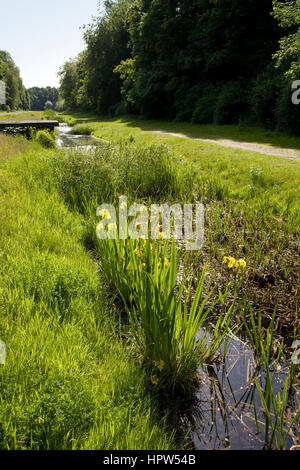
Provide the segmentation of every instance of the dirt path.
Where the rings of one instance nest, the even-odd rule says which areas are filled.
[[[281,148],[283,147],[273,147],[266,145],[247,142],[238,142],[233,140],[227,139],[217,139],[194,138],[183,134],[157,130],[158,131],[151,131],[151,132],[160,134],[164,134],[176,137],[182,138],[186,138],[198,141],[216,144],[224,147],[241,149],[243,150],[247,150],[263,154],[265,155],[276,156],[292,159],[300,162],[300,152],[296,150]]]
[[[18,112],[12,112],[6,113],[8,112],[2,113],[0,113],[0,117],[5,116],[16,115],[23,114],[27,112],[31,112],[29,111],[20,111]]]

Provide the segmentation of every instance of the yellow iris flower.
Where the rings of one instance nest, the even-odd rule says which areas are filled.
[[[238,260],[239,266],[239,267],[246,268],[247,264],[245,260],[244,259],[240,259]]]
[[[109,211],[108,210],[104,210],[104,209],[100,212],[100,216],[101,216],[105,219],[111,219],[111,216]]]
[[[165,362],[162,360],[158,361],[155,361],[155,365],[160,371],[161,373],[162,371],[163,370],[165,366]]]
[[[245,269],[247,265],[246,261],[243,259],[236,260],[234,257],[230,257],[224,256],[223,261],[228,267],[230,269],[234,267],[237,268],[241,268]]]
[[[135,254],[139,257],[141,257],[142,253],[140,249],[137,247],[134,251]]]
[[[156,375],[155,375],[151,377],[151,380],[152,384],[157,385],[159,382],[159,380]]]

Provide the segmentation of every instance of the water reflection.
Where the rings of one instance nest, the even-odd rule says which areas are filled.
[[[56,146],[60,148],[85,149],[83,150],[88,151],[100,145],[103,141],[92,136],[80,135],[76,135],[72,134],[72,127],[71,127],[64,123],[61,123],[57,129]]]
[[[227,347],[226,357],[221,359],[213,365],[206,366],[200,370],[201,381],[195,396],[193,407],[184,411],[178,407],[176,411],[177,421],[181,423],[181,432],[188,432],[193,445],[196,449],[203,450],[230,449],[236,450],[241,449],[258,450],[263,449],[265,444],[264,423],[264,415],[261,406],[261,400],[254,382],[255,376],[264,388],[265,376],[263,367],[257,369],[253,351],[246,342],[236,336]],[[275,372],[273,384],[275,394],[282,391],[284,382],[289,369],[283,364]],[[297,401],[300,397],[296,390],[292,389],[289,398],[286,415],[287,422],[291,422],[293,410],[297,408]],[[300,427],[298,422],[286,440],[286,449],[290,449],[294,445],[300,444]]]

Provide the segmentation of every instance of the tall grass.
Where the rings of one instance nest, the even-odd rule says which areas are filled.
[[[162,146],[154,146],[143,148],[121,145],[114,147],[105,144],[87,154],[78,152],[67,154],[58,153],[56,158],[52,159],[52,171],[48,166],[47,171],[51,173],[60,192],[70,206],[84,213],[91,204],[95,205],[114,201],[118,195],[126,195],[131,200],[139,199],[161,201],[192,198],[193,190],[193,184],[188,184],[191,180],[190,172],[184,172],[184,167],[182,162],[174,160],[168,150]]]
[[[73,126],[70,132],[70,134],[79,135],[86,135],[88,136],[92,134],[93,130],[93,128],[87,124],[75,124],[77,125]]]
[[[7,351],[6,364],[0,366],[0,448],[24,450],[69,449],[169,449],[174,447],[173,438],[156,412],[152,399],[145,390],[143,370],[132,358],[126,344],[121,339],[114,319],[118,316],[102,285],[95,265],[83,246],[84,218],[67,207],[58,193],[51,170],[52,159],[56,158],[51,150],[44,150],[35,143],[26,142],[23,154],[23,140],[12,140],[6,138],[20,155],[1,164],[0,171],[0,339],[5,342]]]
[[[255,353],[257,364],[260,365],[265,362],[270,363],[274,355],[277,355],[277,364],[281,357],[283,345],[281,343],[279,346],[275,344],[274,337],[275,334],[274,329],[274,324],[276,316],[277,309],[275,307],[265,335],[264,334],[264,330],[262,326],[262,318],[260,312],[257,317],[257,322],[254,315],[252,310],[250,306],[250,314],[247,319],[248,307],[243,310],[243,325]]]
[[[204,295],[203,289],[205,276],[205,267],[193,297],[191,290],[183,280],[178,287],[179,268],[182,258],[181,250],[177,251],[174,239],[169,252],[167,240],[165,243],[149,240],[116,239],[98,240],[98,253],[100,261],[100,269],[110,287],[116,291],[122,300],[128,314],[132,333],[140,359],[150,373],[152,383],[159,388],[172,390],[181,387],[187,390],[192,387],[193,382],[196,378],[198,367],[203,363],[212,359],[221,346],[229,330],[232,314],[232,306],[224,315],[220,315],[213,334],[205,333],[199,337],[200,331],[204,326],[208,316],[220,299],[208,307],[207,303],[212,295]]]
[[[260,340],[261,345],[260,349],[262,354],[266,377],[264,388],[259,384],[255,377],[255,384],[259,393],[264,413],[265,448],[268,449],[284,450],[289,433],[296,421],[300,415],[300,404],[298,401],[298,406],[292,417],[287,422],[287,410],[289,391],[292,385],[291,381],[292,373],[287,377],[285,381],[282,393],[275,394],[274,389],[274,378],[277,366],[280,360],[282,353],[282,346],[279,350],[271,371],[270,362],[270,356],[269,347],[272,343],[271,333],[268,329],[266,345]]]
[[[259,314],[256,322],[252,309],[250,309],[250,316],[248,321],[244,311],[243,321],[246,332],[255,352],[256,362],[258,370],[263,370],[263,374],[265,378],[264,387],[259,384],[257,377],[254,378],[255,385],[259,393],[264,414],[265,449],[271,449],[284,450],[289,433],[300,414],[300,402],[293,418],[292,417],[287,424],[286,416],[289,392],[291,388],[294,377],[294,366],[292,365],[289,373],[285,380],[282,393],[275,394],[274,390],[275,376],[280,363],[284,356],[283,349],[283,341],[277,345],[275,341],[275,326],[276,310],[275,308],[267,330],[263,328],[261,315]],[[256,422],[258,428],[258,422]]]

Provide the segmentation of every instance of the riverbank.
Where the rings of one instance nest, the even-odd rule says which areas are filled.
[[[91,125],[94,129],[94,134],[99,137],[113,141],[134,139],[138,143],[165,143],[176,146],[176,149],[189,155],[194,152],[201,157],[200,149],[209,151],[210,147],[216,151],[221,151],[220,146],[228,147],[234,149],[239,145],[241,150],[247,150],[247,146],[262,154],[276,156],[276,151],[282,151],[287,150],[287,155],[292,152],[296,157],[300,157],[300,137],[293,136],[261,128],[242,125],[199,125],[182,122],[173,122],[154,120],[142,120],[134,116],[128,116],[113,118],[103,117],[87,113],[72,113],[61,116],[70,123],[74,123]],[[186,139],[181,141],[178,139]]]
[[[0,339],[6,343],[6,365],[0,365],[0,449],[167,449],[175,447],[155,409],[154,401],[145,389],[144,371],[131,355],[127,343],[126,327],[121,336],[119,329],[119,313],[112,300],[108,298],[93,260],[85,245],[86,229],[84,217],[68,208],[63,201],[47,167],[56,151],[50,151],[24,139],[0,136]]]

